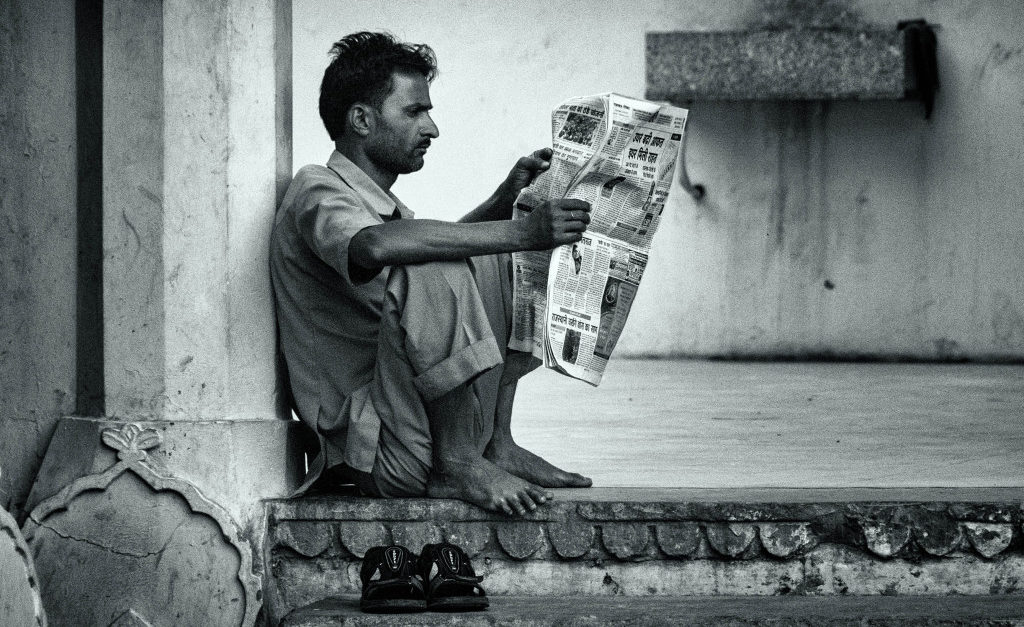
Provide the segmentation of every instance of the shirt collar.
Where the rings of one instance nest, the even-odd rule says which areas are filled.
[[[394,194],[381,188],[360,168],[336,149],[331,155],[327,164],[329,168],[336,172],[361,198],[365,199],[374,211],[383,218],[388,218],[392,216],[396,209],[402,218],[411,218],[415,215]]]

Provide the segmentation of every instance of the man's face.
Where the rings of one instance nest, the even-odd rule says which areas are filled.
[[[438,137],[439,131],[428,113],[432,106],[429,95],[429,85],[425,77],[419,74],[399,71],[392,74],[393,88],[373,117],[375,121],[366,143],[366,154],[378,167],[395,174],[404,174],[420,170],[424,164],[424,156],[432,138]]]

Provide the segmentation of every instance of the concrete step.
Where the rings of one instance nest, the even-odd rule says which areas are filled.
[[[708,625],[767,626],[812,625],[816,626],[891,625],[907,626],[972,625],[1024,625],[1024,596],[943,597],[809,597],[805,596],[761,597],[738,596],[718,597],[493,597],[488,611],[461,614],[429,613],[398,615],[362,614],[358,608],[358,595],[330,598],[292,612],[280,624],[289,627],[322,627],[330,625],[368,626],[455,625],[466,626],[506,626],[523,627],[621,625],[637,627]]]
[[[467,550],[488,594],[495,598],[528,596],[569,597],[577,595],[608,600],[620,597],[810,596],[1004,596],[1024,593],[1024,489],[856,489],[596,489],[558,491],[554,501],[519,520],[490,513],[461,502],[431,499],[384,500],[335,495],[267,502],[266,593],[268,615],[274,622],[298,608],[336,595],[359,595],[359,566],[367,548],[397,542],[416,552],[427,542],[450,541]]]

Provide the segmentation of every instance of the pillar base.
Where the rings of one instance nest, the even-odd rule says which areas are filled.
[[[29,499],[30,515],[24,531],[35,558],[47,614],[57,624],[109,624],[129,615],[152,625],[154,620],[170,620],[167,624],[248,625],[256,621],[262,606],[262,499],[287,496],[299,485],[304,473],[303,453],[304,427],[296,422],[274,420],[182,422],[136,422],[65,417],[58,426]]]

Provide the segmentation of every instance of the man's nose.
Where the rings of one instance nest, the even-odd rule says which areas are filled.
[[[428,114],[426,117],[427,124],[421,129],[421,134],[422,134],[431,138],[437,138],[439,135],[439,130],[437,126],[433,120]]]

